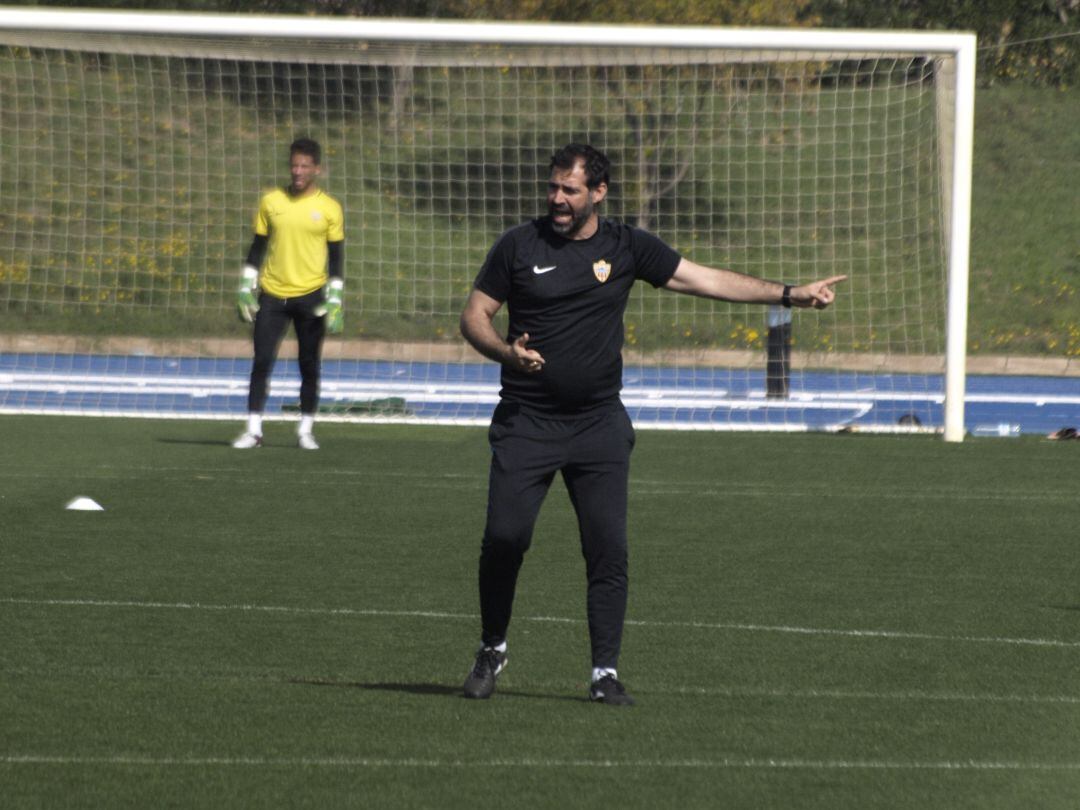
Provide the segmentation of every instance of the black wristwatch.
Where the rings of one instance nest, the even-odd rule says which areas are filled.
[[[781,300],[781,305],[786,308],[791,308],[792,304],[791,297],[791,285],[784,285]]]

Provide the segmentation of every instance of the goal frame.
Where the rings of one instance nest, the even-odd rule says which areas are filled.
[[[944,440],[954,442],[963,441],[964,419],[975,77],[976,36],[966,32],[910,32],[862,30],[635,26],[399,20],[363,18],[274,16],[0,8],[0,30],[96,34],[153,34],[213,37],[244,36],[410,42],[436,41],[453,44],[576,45],[663,47],[674,49],[717,48],[745,51],[781,49],[810,56],[857,57],[885,54],[922,54],[944,59],[947,67],[941,74],[948,79],[939,90],[939,111],[951,110],[951,115],[942,115],[939,149],[942,159],[943,210],[945,217],[947,290],[944,413]]]

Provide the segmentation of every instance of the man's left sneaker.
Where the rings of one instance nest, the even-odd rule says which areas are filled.
[[[464,683],[464,697],[474,699],[487,699],[494,693],[497,675],[504,669],[508,661],[506,653],[492,647],[484,646],[477,652],[474,665]]]
[[[625,706],[634,705],[634,700],[626,692],[625,688],[615,676],[608,674],[591,684],[589,695],[591,701],[603,703],[609,705],[616,705]]]
[[[298,445],[301,449],[310,450],[318,450],[319,446],[312,433],[298,433]]]
[[[231,446],[236,449],[250,449],[262,446],[262,436],[246,431],[233,441]]]

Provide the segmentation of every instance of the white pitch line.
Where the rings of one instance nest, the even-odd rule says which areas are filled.
[[[638,620],[628,619],[625,625],[643,627],[675,627],[692,629],[723,630],[877,639],[919,640],[1059,648],[1080,648],[1080,641],[1067,641],[1052,639],[945,635],[902,631],[862,630],[718,622]],[[0,599],[0,604],[17,604],[38,606],[128,608],[280,613],[284,614],[447,619],[477,621],[479,615],[436,611],[398,611],[374,609],[334,608],[313,608],[244,604],[229,605],[198,603],[183,603],[82,599],[37,599],[6,597]],[[583,624],[586,620],[564,617],[542,616],[517,617],[519,621],[572,624]]]
[[[565,759],[505,758],[470,760],[427,758],[309,757],[281,758],[250,756],[164,757],[9,754],[0,756],[0,765],[109,765],[127,767],[200,767],[341,768],[407,768],[437,769],[518,768],[545,769],[567,768],[584,769],[706,769],[804,770],[994,771],[1079,771],[1080,762],[1055,762],[992,760],[819,760],[792,758],[764,758],[581,760]]]
[[[639,622],[627,619],[626,624],[658,625],[705,629],[717,629],[764,632],[868,638],[901,639],[977,643],[1070,648],[1080,648],[1080,641],[1065,641],[1050,639],[1038,639],[1003,637],[966,636],[920,633],[903,631],[851,630],[802,627],[798,626],[695,622]]]
[[[393,611],[373,609],[333,608],[312,608],[242,604],[228,605],[197,603],[178,603],[81,599],[49,599],[39,600],[19,598],[0,598],[0,603],[48,606],[141,608],[152,609],[197,610],[220,612],[228,611],[281,613],[301,615],[332,615],[382,617],[424,618],[476,620],[480,617],[474,614],[458,614],[447,612],[423,611]]]
[[[953,702],[1003,704],[1080,705],[1080,696],[942,692],[929,692],[918,690],[879,692],[860,690],[812,689],[783,689],[759,687],[665,687],[666,691],[682,694],[715,697],[746,698],[760,697],[773,699],[871,701]]]

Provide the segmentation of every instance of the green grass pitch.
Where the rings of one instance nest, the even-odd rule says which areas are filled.
[[[242,453],[227,447],[239,423],[8,416],[0,418],[0,792],[5,807],[722,808],[1075,808],[1080,791],[1080,508],[1075,475],[1080,445],[1029,438],[972,440],[958,446],[927,438],[640,432],[631,483],[631,598],[620,673],[639,705],[626,709],[589,705],[583,571],[569,499],[557,481],[543,512],[521,577],[507,668],[491,701],[467,702],[458,694],[478,637],[475,572],[485,499],[487,448],[483,429],[322,424],[318,454],[293,449],[291,425],[270,423],[266,448]],[[103,513],[64,510],[78,494],[98,501]]]

